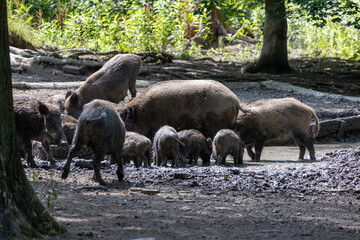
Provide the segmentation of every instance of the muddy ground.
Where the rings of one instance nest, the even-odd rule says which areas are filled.
[[[61,235],[48,237],[44,239],[137,239],[141,238],[150,239],[360,239],[360,149],[355,148],[348,150],[335,149],[330,153],[317,155],[317,162],[296,161],[297,154],[286,161],[270,161],[266,159],[257,164],[246,161],[242,167],[233,167],[230,157],[228,166],[189,167],[175,169],[160,167],[143,168],[137,169],[131,164],[125,165],[125,182],[118,182],[115,173],[116,168],[105,163],[102,172],[103,179],[109,183],[105,188],[92,181],[93,171],[72,166],[68,180],[61,180],[61,167],[64,163],[64,159],[57,159],[57,169],[46,169],[48,163],[42,159],[36,159],[39,165],[45,166],[37,169],[25,168],[29,181],[33,182],[39,197],[59,222],[68,229],[68,233]],[[179,78],[211,78],[221,81],[234,91],[243,105],[248,104],[260,99],[275,97],[294,97],[312,106],[322,120],[345,116],[359,115],[359,102],[343,98],[336,98],[325,95],[316,97],[300,94],[291,90],[277,90],[261,85],[248,85],[236,84],[242,82],[258,82],[270,80],[285,82],[319,91],[360,97],[360,65],[358,61],[349,61],[334,59],[292,59],[291,64],[297,71],[291,74],[281,75],[260,74],[250,75],[241,75],[240,68],[244,63],[219,62],[207,59],[202,60],[175,60],[171,63],[145,63],[139,78],[139,92],[155,81]],[[13,82],[75,82],[84,80],[93,70],[89,71],[84,75],[75,75],[64,73],[61,66],[39,63],[29,65],[23,63],[24,73],[13,73]],[[34,95],[43,100],[57,93],[66,93],[65,89],[45,88],[47,89],[14,89],[14,94],[23,94]],[[346,137],[340,141],[354,141],[354,136]]]

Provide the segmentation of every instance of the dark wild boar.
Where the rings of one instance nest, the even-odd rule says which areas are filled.
[[[116,162],[118,166],[117,171],[117,176],[120,181],[124,178],[123,165],[123,155],[122,153],[125,136],[125,126],[119,115],[113,105],[106,101],[102,100],[94,100],[86,105],[78,120],[76,129],[72,144],[68,154],[67,161],[63,169],[62,178],[66,179],[68,176],[72,159],[84,145],[92,149],[95,156],[93,160],[94,174],[94,180],[99,182],[102,186],[107,183],[101,178],[100,171],[100,165],[106,154],[110,154],[112,161]]]
[[[151,166],[151,160],[150,153],[152,144],[151,143],[150,139],[145,136],[138,133],[134,132],[127,131],[125,135],[125,140],[123,150],[123,155],[124,163],[127,163],[131,161],[129,160],[134,160],[134,165],[137,167],[141,166],[143,162],[144,163],[144,167]]]
[[[299,159],[304,159],[306,147],[309,151],[311,160],[316,161],[314,147],[312,139],[316,137],[320,128],[318,118],[312,108],[300,102],[293,98],[283,98],[281,99],[268,99],[249,106],[249,112],[244,114],[240,113],[235,124],[234,129],[239,132],[242,139],[246,147],[248,154],[252,160],[259,161],[264,144],[271,140],[278,140],[282,141],[286,140],[293,139],[300,149]],[[315,121],[315,127],[309,132],[312,117]],[[255,148],[255,154],[252,150],[253,145]]]
[[[186,129],[195,129],[200,131],[206,137],[212,138],[218,130],[225,128],[231,128],[235,121],[240,107],[238,99],[235,94],[226,87],[220,83],[212,80],[171,80],[157,83],[147,88],[135,98],[123,107],[121,112],[121,116],[125,123],[127,130],[137,132],[146,136],[152,139],[155,133],[161,126],[166,125],[172,126],[178,131]]]
[[[212,153],[212,158],[216,161],[217,165],[225,164],[227,154],[228,155],[232,155],[234,160],[234,165],[243,164],[243,148],[241,144],[241,140],[238,134],[233,131],[234,130],[228,129],[221,129],[215,136],[213,140]]]
[[[61,115],[57,108],[51,105],[47,105],[34,98],[18,95],[20,96],[14,96],[14,110],[16,130],[18,141],[21,146],[27,154],[27,162],[32,167],[36,167],[33,156],[31,140],[35,140],[41,142],[51,166],[56,163],[50,150],[50,143],[65,146],[67,145],[67,141],[61,126]]]
[[[118,103],[126,97],[129,88],[132,97],[136,97],[136,80],[141,64],[141,58],[134,54],[120,54],[115,56],[105,63],[101,69],[89,76],[83,84],[75,91],[70,91],[66,94],[65,107],[65,113],[74,117],[78,118],[82,111],[84,105],[89,102],[95,99],[101,99],[116,103]]]
[[[173,127],[167,125],[160,128],[156,133],[154,137],[152,149],[154,164],[158,166],[167,166],[167,159],[173,159],[171,166],[179,167],[179,144],[184,144],[180,142],[179,137],[176,131]]]
[[[183,130],[179,132],[178,131],[179,139],[184,145],[180,145],[180,157],[184,163],[186,158],[190,159],[189,160],[189,164],[192,164],[197,165],[198,157],[200,156],[204,163],[205,162],[209,162],[212,150],[211,149],[212,142],[210,138],[206,139],[202,133],[197,130],[193,129],[188,129],[190,130]]]

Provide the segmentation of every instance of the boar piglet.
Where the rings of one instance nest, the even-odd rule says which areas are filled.
[[[241,140],[239,135],[237,133],[230,129],[221,129],[215,136],[213,140],[213,147],[212,158],[216,161],[217,165],[225,164],[227,154],[228,155],[232,155],[234,160],[234,165],[243,164],[243,148],[241,144]]]
[[[159,129],[156,133],[154,137],[152,149],[153,158],[154,160],[154,164],[158,166],[167,166],[167,159],[173,159],[171,167],[179,167],[179,144],[184,145],[179,139],[179,137],[175,129],[172,127],[165,125]]]
[[[252,160],[259,161],[264,144],[270,140],[287,141],[285,140],[293,139],[300,148],[299,159],[304,159],[306,147],[310,153],[310,158],[312,161],[316,161],[314,147],[312,139],[316,137],[320,128],[318,118],[312,108],[300,102],[293,98],[282,98],[280,99],[270,99],[264,100],[249,106],[249,112],[239,114],[233,129],[239,132],[242,139],[246,147],[248,154]],[[310,135],[310,124],[313,117],[315,120],[315,126],[312,130]],[[255,154],[252,150],[252,147],[255,147]]]
[[[144,167],[151,166],[151,159],[150,155],[151,147],[151,143],[150,139],[138,133],[134,132],[127,131],[125,135],[125,140],[123,150],[123,155],[124,163],[129,163],[131,159],[132,160],[134,161],[134,165],[137,167],[141,166],[143,162],[144,163]]]
[[[16,130],[18,141],[20,145],[24,149],[27,154],[27,162],[32,167],[36,167],[33,156],[31,140],[35,140],[41,142],[51,166],[56,163],[50,150],[50,143],[67,147],[68,143],[61,126],[61,115],[57,108],[51,105],[47,105],[43,103],[35,98],[19,95],[14,97],[14,110]]]
[[[200,156],[203,161],[203,164],[209,162],[210,160],[211,152],[211,148],[212,142],[210,138],[206,139],[202,133],[197,130],[193,129],[188,129],[190,130],[183,130],[179,132],[178,131],[179,139],[185,145],[180,145],[180,158],[184,163],[186,158],[190,159],[189,160],[188,164],[192,164],[197,165],[198,157]]]
[[[83,84],[75,91],[68,91],[66,95],[65,105],[65,114],[78,118],[82,111],[85,104],[95,99],[101,99],[116,103],[118,103],[126,97],[128,89],[129,89],[133,98],[136,96],[136,80],[141,64],[141,58],[134,54],[120,54],[115,56],[105,63],[101,69],[89,76]]]
[[[99,182],[102,185],[106,185],[105,181],[101,178],[100,171],[100,165],[106,154],[110,154],[112,160],[118,164],[117,172],[117,176],[120,181],[124,178],[123,165],[123,157],[122,152],[125,136],[125,126],[116,110],[108,101],[100,100],[94,100],[86,105],[78,120],[77,125],[71,147],[68,154],[67,161],[63,169],[62,178],[65,179],[68,177],[72,158],[77,154],[83,145],[85,145],[93,150],[95,156],[93,160],[94,172],[94,180]]]

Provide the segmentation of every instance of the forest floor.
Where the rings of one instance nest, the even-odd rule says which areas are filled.
[[[125,166],[125,182],[116,181],[115,167],[105,163],[101,173],[108,185],[104,187],[91,180],[94,171],[72,166],[68,180],[62,180],[60,176],[64,159],[57,159],[57,168],[48,170],[46,161],[36,158],[38,165],[44,166],[36,169],[25,168],[26,173],[39,197],[52,213],[57,220],[67,228],[68,233],[55,236],[47,236],[43,239],[209,239],[360,239],[360,149],[353,148],[348,150],[335,149],[330,153],[317,155],[317,162],[296,161],[297,154],[286,160],[277,161],[265,159],[260,163],[245,162],[242,167],[234,167],[230,160],[228,166],[188,166],[183,168],[157,167],[135,169],[132,163]],[[139,78],[139,93],[148,85],[160,80],[197,78],[202,79],[215,79],[222,82],[235,92],[241,103],[245,105],[260,99],[275,97],[294,97],[312,106],[317,112],[321,120],[346,116],[359,115],[359,102],[341,98],[322,96],[317,97],[300,94],[291,90],[278,90],[269,88],[263,85],[240,85],[246,82],[259,82],[270,81],[285,82],[317,91],[348,96],[360,97],[360,62],[335,59],[294,59],[289,62],[295,70],[292,74],[275,75],[267,74],[242,74],[240,68],[244,63],[217,61],[206,58],[198,60],[175,60],[171,63],[144,63]],[[56,82],[82,82],[93,70],[83,75],[74,75],[63,72],[61,66],[44,63],[20,64],[23,69],[22,73],[13,73],[13,82],[34,82],[55,84],[53,88],[21,89],[14,89],[14,94],[24,94],[33,95],[43,100],[55,94],[66,93],[66,89],[56,88]],[[350,138],[342,141],[354,141]]]

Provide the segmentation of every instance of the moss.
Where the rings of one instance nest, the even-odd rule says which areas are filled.
[[[19,226],[22,234],[28,237],[33,238],[38,238],[43,236],[37,231],[31,227],[28,227],[30,226],[24,224],[20,224]]]

